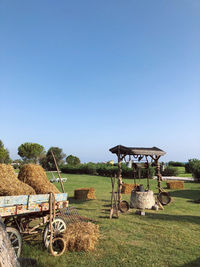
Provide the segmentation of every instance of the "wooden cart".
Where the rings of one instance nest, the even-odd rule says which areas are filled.
[[[50,200],[50,194],[41,194],[39,195],[28,195],[10,196],[6,196],[0,197],[0,215],[3,219],[6,226],[6,229],[17,256],[19,257],[21,253],[22,243],[22,236],[27,235],[36,234],[43,231],[43,240],[46,247],[48,248],[50,240]],[[52,230],[54,234],[54,237],[58,235],[66,229],[66,224],[62,216],[61,210],[68,207],[67,193],[62,193],[58,194],[55,194],[54,204],[55,208],[55,218],[52,223]],[[35,223],[31,222],[35,221]]]

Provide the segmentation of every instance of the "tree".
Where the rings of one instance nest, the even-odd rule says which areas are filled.
[[[32,162],[36,163],[38,162],[40,157],[45,153],[44,148],[42,145],[35,143],[31,143],[25,142],[27,143],[21,144],[18,148],[18,154],[21,158],[22,156],[23,161],[28,162]]]
[[[64,162],[63,160],[66,156],[63,152],[61,148],[57,147],[50,147],[47,153],[45,158],[42,158],[40,162],[43,167],[44,168],[50,170],[55,170],[56,168],[53,157],[52,158],[52,154],[51,152],[52,150],[55,157],[56,161],[58,165],[62,164]]]
[[[185,169],[186,173],[192,173],[194,168],[194,164],[199,161],[199,160],[195,158],[193,159],[189,159],[187,163],[185,165]]]
[[[81,162],[79,158],[75,156],[71,155],[69,155],[66,159],[67,164],[72,165],[79,165]]]
[[[4,148],[4,145],[2,141],[0,139],[0,163],[4,163],[6,164],[11,163],[12,160],[10,159],[9,152],[8,150]]]

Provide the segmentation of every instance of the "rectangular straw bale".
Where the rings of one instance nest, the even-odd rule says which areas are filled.
[[[95,194],[95,189],[91,187],[89,188],[83,188],[75,189],[74,192],[74,198],[77,199],[83,200],[96,199]]]
[[[122,187],[121,193],[124,194],[130,194],[132,190],[136,189],[135,188],[135,184],[130,184],[124,183],[123,182]],[[138,185],[139,184],[136,184],[136,188]]]
[[[166,184],[167,184],[167,188],[170,189],[184,189],[184,181],[167,181]]]

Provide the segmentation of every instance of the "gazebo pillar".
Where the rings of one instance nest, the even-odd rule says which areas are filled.
[[[120,149],[118,149],[118,185],[117,189],[118,199],[118,205],[121,201],[122,197],[121,198],[122,183],[122,160],[120,156]]]
[[[159,160],[160,156],[156,156],[154,162],[155,160],[156,170],[156,174],[158,182],[158,188],[160,194],[161,191],[161,186],[162,176],[160,171],[160,167]]]

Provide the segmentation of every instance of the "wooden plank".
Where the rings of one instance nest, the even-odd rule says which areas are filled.
[[[39,204],[49,202],[49,194],[42,194],[38,195],[29,195],[11,196],[6,196],[0,197],[0,207],[9,207],[19,205],[27,205],[31,206],[33,204]],[[67,200],[67,193],[62,193],[60,194],[55,194],[55,200],[56,202],[65,201]]]
[[[6,217],[14,215],[26,214],[35,212],[39,212],[48,211],[49,209],[49,203],[45,203],[41,204],[32,204],[28,206],[27,205],[23,205],[17,206],[19,205],[7,207],[0,207],[0,216],[5,217]],[[56,210],[68,207],[68,201],[59,201],[61,202],[56,202],[55,209],[56,207]]]

